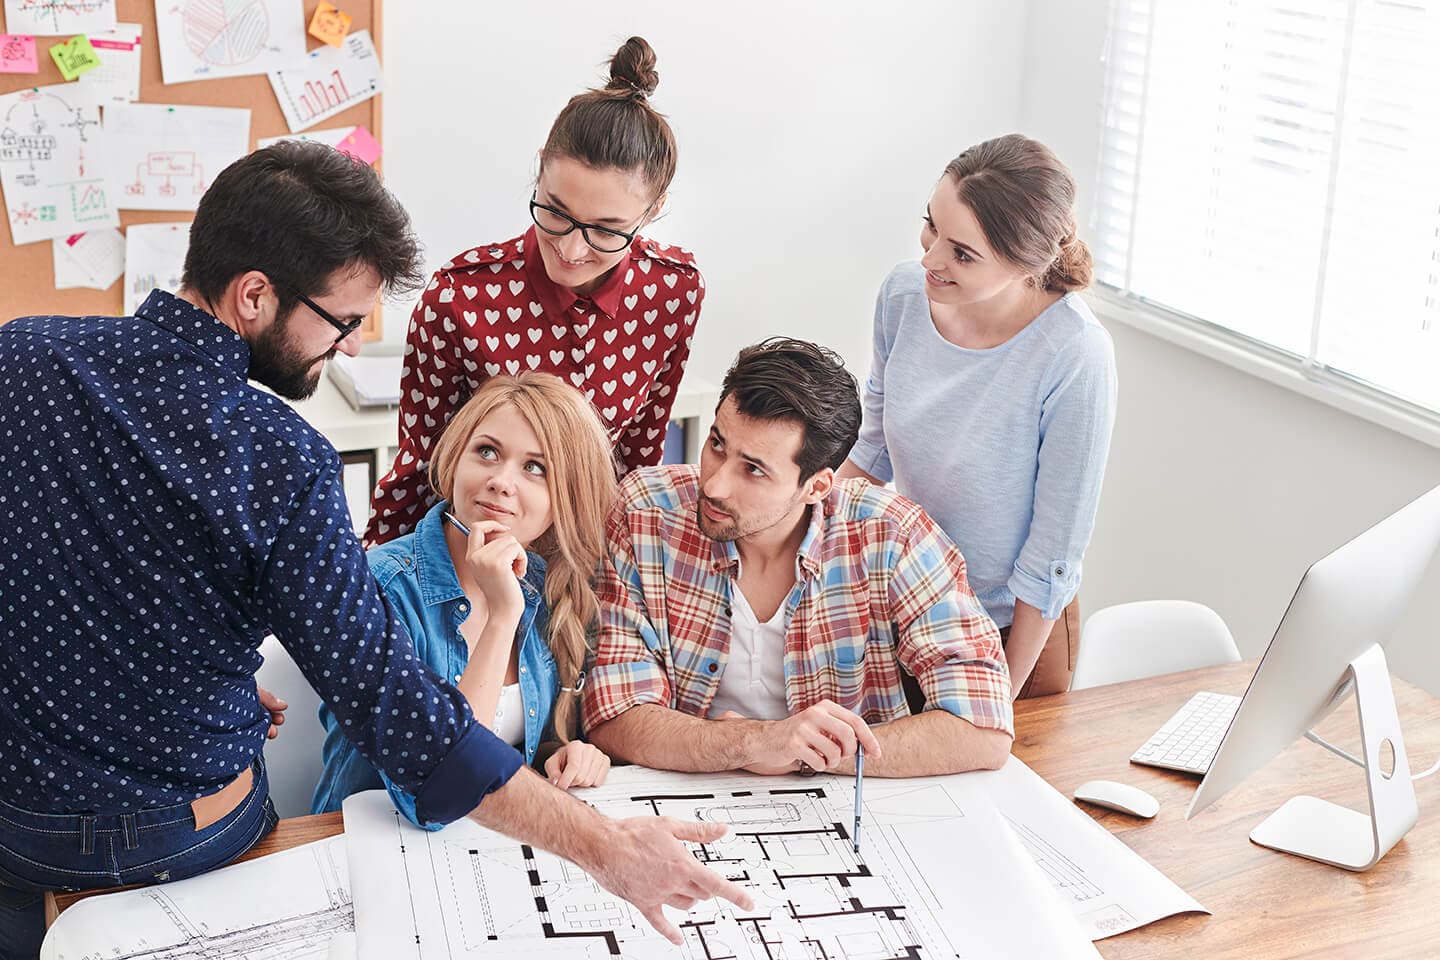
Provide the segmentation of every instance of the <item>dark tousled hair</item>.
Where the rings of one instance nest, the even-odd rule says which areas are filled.
[[[838,469],[857,440],[861,419],[861,406],[857,382],[836,353],[812,342],[776,337],[742,349],[723,379],[720,402],[733,395],[739,413],[752,419],[793,421],[803,426],[803,441],[796,458],[802,483],[824,468]]]
[[[286,140],[254,152],[223,169],[202,196],[191,226],[182,284],[210,303],[220,298],[233,279],[250,270],[261,270],[276,288],[282,316],[304,296],[323,295],[333,273],[343,267],[369,266],[376,270],[387,293],[408,294],[423,284],[421,252],[408,215],[372,168],[328,146],[314,142]]]
[[[555,119],[542,151],[542,161],[554,157],[569,157],[594,168],[638,171],[656,198],[665,193],[674,177],[677,161],[676,139],[665,117],[651,106],[648,99],[659,84],[655,51],[645,39],[635,36],[625,41],[610,60],[610,79],[604,88],[588,90],[572,98]]]
[[[945,167],[945,175],[955,180],[960,199],[972,210],[991,248],[1002,257],[1030,272],[1038,287],[1060,293],[1083,289],[1091,285],[1094,261],[1086,244],[1078,238],[1074,210],[1075,182],[1069,171],[1046,145],[1018,134],[1010,134],[982,142],[965,150]]]

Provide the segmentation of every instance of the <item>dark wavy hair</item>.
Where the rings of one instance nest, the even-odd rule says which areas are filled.
[[[282,317],[292,309],[298,297],[324,294],[332,274],[343,267],[367,266],[375,269],[390,294],[410,293],[424,283],[420,248],[408,215],[371,167],[320,143],[286,140],[254,152],[223,169],[202,197],[192,224],[182,284],[208,302],[217,301],[234,278],[254,269],[264,273],[276,289]]]
[[[723,379],[720,402],[733,395],[739,413],[752,419],[792,421],[803,426],[803,443],[796,457],[802,483],[824,468],[838,469],[857,440],[862,414],[857,382],[836,353],[812,342],[776,337],[742,349]]]

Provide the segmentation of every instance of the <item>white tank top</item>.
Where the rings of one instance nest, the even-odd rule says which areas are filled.
[[[525,739],[525,710],[520,685],[516,683],[504,685],[498,699],[491,730],[497,737],[514,746],[523,747]]]

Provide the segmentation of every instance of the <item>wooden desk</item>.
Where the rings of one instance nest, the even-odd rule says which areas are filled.
[[[1248,840],[1249,831],[1292,795],[1301,792],[1364,809],[1364,772],[1305,741],[1298,742],[1193,821],[1183,820],[1197,778],[1129,764],[1128,756],[1196,690],[1242,694],[1254,669],[1253,661],[1017,703],[1015,754],[1064,794],[1089,779],[1116,779],[1145,788],[1161,801],[1161,811],[1152,822],[1085,807],[1099,821],[1214,913],[1172,917],[1096,944],[1107,960],[1163,957],[1167,960],[1243,958],[1416,958],[1435,955],[1440,939],[1440,912],[1432,912],[1440,886],[1440,816],[1434,813],[1440,794],[1440,774],[1416,784],[1421,816],[1418,825],[1371,871],[1356,874],[1258,847]],[[1393,681],[1411,763],[1424,769],[1440,754],[1440,701],[1409,683]],[[342,832],[339,813],[283,820],[244,860]],[[1318,730],[1323,736],[1353,752],[1359,749],[1353,704],[1347,701]],[[88,893],[55,896],[57,913]]]
[[[1256,662],[1251,661],[1017,703],[1015,754],[1067,797],[1081,782],[1109,778],[1139,786],[1160,799],[1161,812],[1149,822],[1083,805],[1095,818],[1214,913],[1172,917],[1096,944],[1108,960],[1127,958],[1328,958],[1419,958],[1440,954],[1440,912],[1433,907],[1440,893],[1440,774],[1415,784],[1421,817],[1415,828],[1370,871],[1358,874],[1259,847],[1248,840],[1249,831],[1293,795],[1302,793],[1365,810],[1365,772],[1307,741],[1297,742],[1192,821],[1183,817],[1199,778],[1130,764],[1127,758],[1195,691],[1243,694]],[[1426,769],[1440,753],[1440,700],[1397,678],[1393,686],[1411,765]],[[1358,726],[1351,698],[1316,729],[1330,741],[1358,754]]]

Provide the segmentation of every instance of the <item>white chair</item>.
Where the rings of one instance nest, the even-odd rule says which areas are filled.
[[[1178,600],[1154,600],[1118,604],[1097,611],[1085,621],[1070,689],[1075,690],[1241,660],[1240,653],[1226,624],[1214,610],[1200,603]]]
[[[256,673],[256,682],[288,703],[284,721],[275,740],[267,741],[264,752],[272,801],[278,814],[283,818],[309,814],[312,795],[322,768],[322,747],[326,733],[317,716],[320,699],[288,653],[275,637],[269,636],[263,641],[260,651],[265,661]]]

